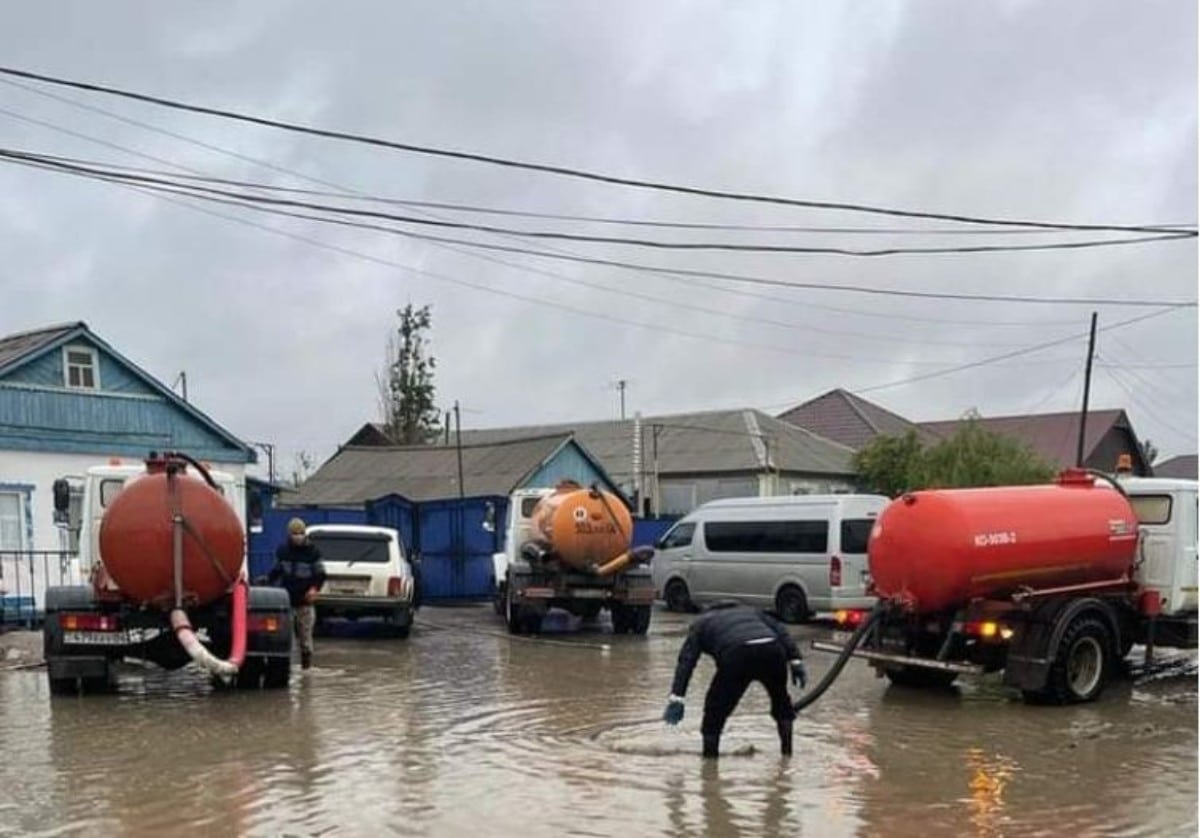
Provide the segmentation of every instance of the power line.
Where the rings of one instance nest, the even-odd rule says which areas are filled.
[[[517,253],[565,261],[614,267],[641,272],[650,271],[688,277],[714,278],[737,282],[778,287],[929,299],[949,299],[969,301],[1051,304],[1176,307],[1195,307],[1196,301],[1162,300],[1121,300],[1117,299],[1038,297],[1019,295],[979,295],[872,288],[868,287],[785,281],[744,275],[709,271],[648,266],[603,258],[577,256],[468,240],[428,235],[386,226],[326,216],[297,213],[272,207],[265,207],[245,196],[222,198],[212,194],[221,190],[200,190],[184,185],[160,185],[141,179],[129,180],[118,175],[40,159],[35,155],[0,151],[0,158],[17,164],[50,169],[67,174],[111,182],[132,183],[147,189],[164,191],[277,215],[387,233],[425,241],[459,245],[495,251]]]
[[[88,111],[132,125],[306,181],[329,186],[347,196],[359,194],[335,183],[308,175],[146,123],[128,118],[119,114],[0,78],[2,83]],[[13,118],[119,151],[132,156],[154,161],[193,174],[202,179],[207,177],[198,170],[167,159],[132,149],[48,122],[0,108],[0,112]],[[833,306],[803,301],[805,309],[881,319],[940,324],[945,322],[945,317],[924,317],[894,313],[880,313],[857,309]],[[516,270],[571,282],[565,275],[516,263],[448,244],[432,243],[437,246],[468,257],[506,266]],[[955,322],[962,325],[976,325],[990,327],[1044,327],[1074,324],[1075,320],[1045,321],[1022,321],[978,320],[955,317]],[[700,282],[703,287],[746,298],[796,306],[802,304],[796,300]],[[648,267],[638,272],[692,285],[687,280],[663,270]],[[614,293],[627,293],[617,289],[604,289]],[[796,328],[814,329],[807,325]],[[55,158],[65,160],[73,158]]]
[[[1132,225],[1069,224],[908,210],[848,202],[821,201],[712,189],[616,176],[580,169],[396,141],[349,132],[324,129],[217,108],[213,108],[94,83],[79,81],[7,67],[0,67],[0,74],[70,88],[109,95],[169,108],[212,116],[314,136],[358,143],[395,150],[569,177],[615,185],[712,198],[808,208],[855,212],[905,218],[916,218],[988,225],[1068,230],[1161,233],[1161,228]]]
[[[999,362],[1070,342],[1087,336],[1086,332],[1065,338],[1038,344],[1027,348],[932,372],[870,387],[856,389],[850,392],[861,394],[926,380]],[[1098,329],[1097,332],[1107,332],[1179,310],[1175,308],[1164,308],[1158,311],[1135,317]]]
[[[611,236],[598,236],[542,230],[526,230],[418,217],[374,210],[274,197],[192,184],[173,178],[154,177],[124,172],[98,164],[83,166],[13,149],[1,149],[0,155],[13,160],[35,161],[70,171],[115,178],[150,186],[162,186],[252,203],[300,209],[358,218],[369,218],[398,223],[530,238],[670,250],[826,255],[869,258],[903,255],[939,255],[1084,249],[1196,238],[1193,232],[1181,232],[1126,238],[1012,245],[1008,244],[947,247],[894,247],[865,250],[848,248],[723,242],[678,242]],[[254,184],[252,188],[268,191],[274,188],[264,184]]]
[[[629,226],[662,229],[772,233],[813,233],[847,235],[1019,235],[1023,234],[1060,235],[1062,230],[1041,228],[1011,229],[911,228],[731,224],[726,223],[688,222],[540,212],[458,203],[379,196],[343,189],[305,189],[195,173],[188,174],[99,162],[70,156],[40,154],[43,158],[63,163],[106,167],[142,176],[183,178],[204,183],[323,198],[350,198],[361,202],[418,208],[437,209],[464,213],[618,226]],[[293,175],[297,173],[256,158],[234,152],[101,109],[74,102],[64,97],[50,96],[56,100],[109,116],[132,125],[155,131],[283,173]],[[1162,233],[1191,234],[1195,224],[1183,223],[1147,225]],[[0,83],[9,84],[39,95],[50,95],[1,78]],[[43,125],[47,124],[0,108],[0,112]],[[538,235],[529,231],[505,231],[517,235]],[[625,243],[622,239],[583,239]],[[701,244],[692,247],[721,247]]]
[[[1145,415],[1154,421],[1161,427],[1176,433],[1189,440],[1194,440],[1196,436],[1195,428],[1189,431],[1181,429],[1150,410],[1145,410],[1145,402],[1143,402],[1143,408]],[[1132,402],[1140,401],[1133,388],[1127,385],[1116,373],[1116,369],[1112,367],[1105,369],[1105,373],[1120,389],[1126,393]]]

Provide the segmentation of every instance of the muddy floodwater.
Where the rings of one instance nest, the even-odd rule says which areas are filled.
[[[719,763],[701,762],[698,726],[710,661],[697,668],[683,725],[671,731],[658,721],[688,617],[656,611],[649,638],[610,635],[606,621],[571,635],[510,638],[488,608],[424,608],[410,639],[339,637],[318,640],[317,666],[281,692],[215,693],[198,674],[125,671],[118,695],[51,698],[42,669],[0,671],[0,835],[294,834],[346,835],[903,836],[1197,835],[1197,680],[1194,654],[1176,655],[1176,667],[1112,686],[1096,704],[1066,708],[1026,707],[990,679],[938,694],[891,688],[855,660],[828,693],[797,720],[795,757],[780,758],[764,693],[754,686],[729,724]],[[833,659],[809,651],[810,675],[817,678]],[[807,627],[796,632],[807,640],[823,630]]]

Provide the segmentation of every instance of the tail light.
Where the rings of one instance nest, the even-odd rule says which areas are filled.
[[[840,627],[845,627],[854,628],[860,625],[865,618],[866,612],[859,610],[840,610],[835,612],[835,620]]]
[[[969,622],[964,626],[964,633],[977,637],[986,642],[997,642],[1010,640],[1014,633],[1013,629],[1003,624],[989,620]]]
[[[840,558],[836,555],[831,557],[829,568],[829,582],[831,587],[840,587],[842,584],[842,564]]]
[[[114,632],[120,630],[120,621],[118,616],[89,613],[82,614],[59,614],[59,624],[62,629],[68,631],[81,631]]]
[[[407,594],[408,584],[408,580],[403,577],[389,577],[387,585],[387,596],[394,598],[404,598]]]
[[[274,633],[282,630],[284,626],[284,621],[276,614],[263,615],[249,614],[247,620],[247,631],[257,633]]]

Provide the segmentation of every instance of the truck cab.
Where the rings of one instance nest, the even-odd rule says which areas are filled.
[[[1143,590],[1158,597],[1157,609],[1160,615],[1158,630],[1170,631],[1191,619],[1192,645],[1195,644],[1195,618],[1198,602],[1198,497],[1196,481],[1160,478],[1143,478],[1127,477],[1118,481],[1128,496],[1139,521],[1140,541],[1133,577]]]

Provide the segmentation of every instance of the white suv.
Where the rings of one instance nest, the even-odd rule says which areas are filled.
[[[315,601],[318,621],[333,617],[357,618],[380,616],[402,637],[409,635],[418,601],[417,580],[397,532],[390,528],[360,525],[319,524],[307,527],[307,535],[322,555],[327,577]]]

